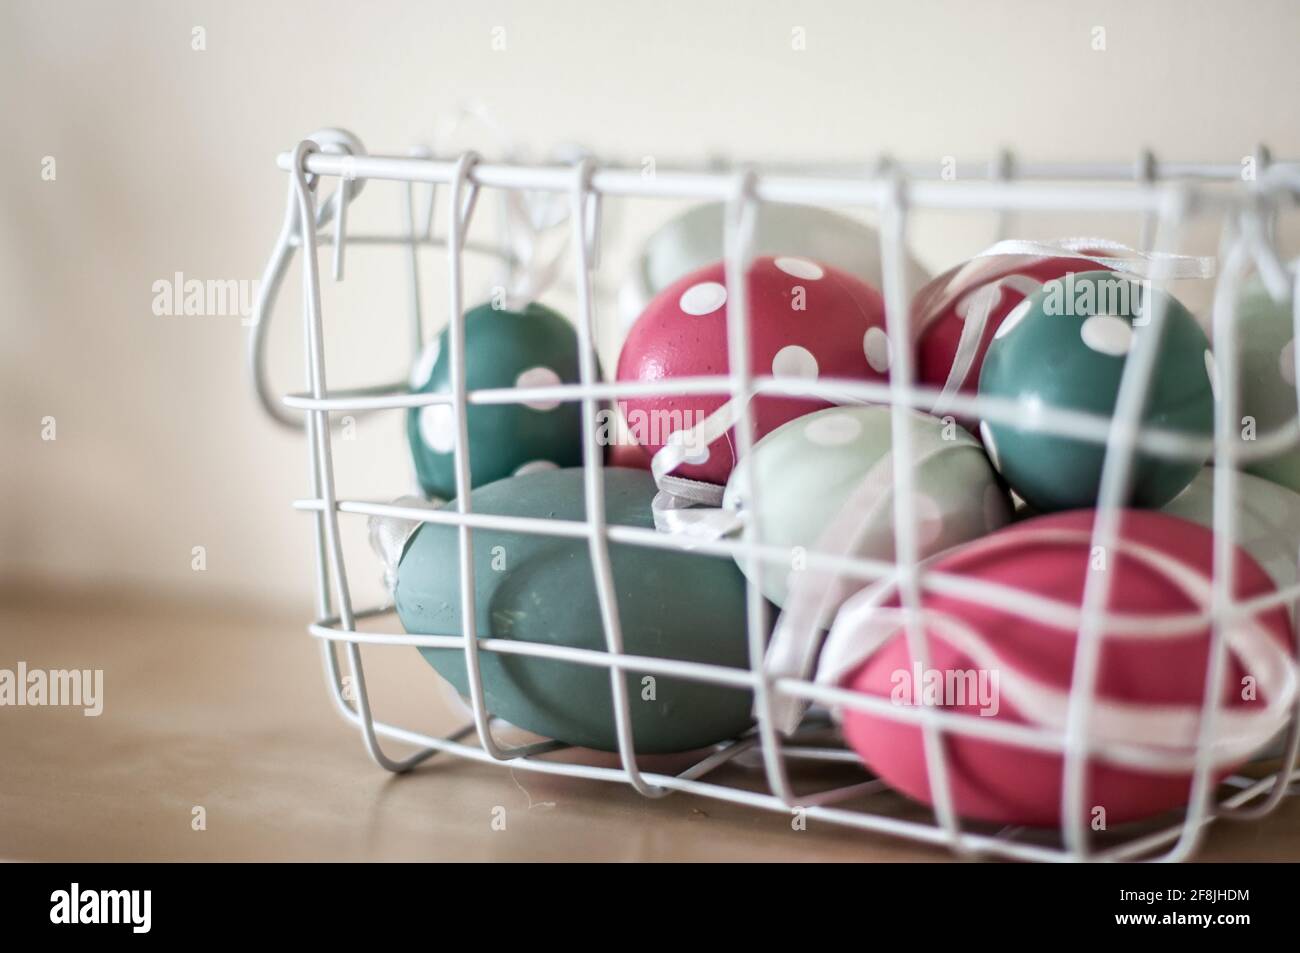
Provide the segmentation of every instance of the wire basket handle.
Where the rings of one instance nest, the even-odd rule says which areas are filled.
[[[265,353],[271,318],[280,287],[295,249],[302,241],[293,184],[291,180],[284,222],[261,279],[253,315],[248,354],[249,367],[257,399],[268,416],[279,424],[294,430],[305,429],[302,418],[284,408],[275,396],[268,377]],[[333,221],[336,226],[333,269],[336,280],[342,277],[347,205],[359,194],[365,183],[364,179],[347,176],[329,199],[318,206],[315,227],[321,228]],[[317,144],[322,152],[354,156],[367,154],[358,136],[340,128],[325,128],[306,137]],[[309,188],[315,189],[319,178],[309,172],[307,178]]]

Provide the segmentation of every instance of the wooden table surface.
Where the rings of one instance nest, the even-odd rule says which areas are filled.
[[[0,707],[0,858],[23,860],[261,860],[284,859],[900,861],[948,859],[947,851],[810,821],[806,830],[794,830],[789,816],[681,794],[650,801],[621,785],[550,776],[441,757],[407,776],[393,777],[371,763],[356,732],[337,716],[324,688],[317,645],[303,630],[306,616],[169,601],[0,590],[0,667],[104,669],[104,712],[95,719],[68,708]],[[410,649],[379,647],[365,655],[377,715],[416,728],[445,732],[459,723],[428,666]],[[1197,859],[1300,860],[1300,798],[1291,797],[1264,822],[1212,825]],[[203,807],[207,829],[193,830],[194,807]]]

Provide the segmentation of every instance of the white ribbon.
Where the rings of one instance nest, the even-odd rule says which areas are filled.
[[[1215,276],[1216,262],[1212,256],[1190,256],[1142,251],[1115,241],[1093,237],[1071,237],[1048,241],[1004,240],[992,246],[976,257],[1007,255],[1028,255],[1040,258],[1059,257],[1078,257],[1098,263],[1110,270],[1153,280],[1172,280],[1190,278],[1208,279]],[[1113,255],[1097,254],[1111,251]]]
[[[1236,617],[1219,629],[1229,651],[1256,680],[1266,702],[1262,709],[1221,708],[1210,744],[1210,757],[1216,769],[1242,762],[1286,727],[1297,692],[1297,670],[1285,647],[1253,615]],[[1200,737],[1201,705],[1117,701],[1097,696],[1090,721],[1090,735],[1107,747],[1096,756],[1108,762],[1149,771],[1181,773],[1194,769]],[[982,634],[952,615],[923,609],[922,624],[931,637],[942,639],[979,669],[999,672],[999,689],[1029,723],[1054,730],[1066,730],[1070,691],[1041,681],[1016,668]],[[897,580],[888,577],[857,593],[842,605],[826,641],[816,676],[818,684],[839,685],[902,630],[905,620],[902,610],[883,605],[894,593]],[[1213,594],[1209,577],[1157,549],[1121,538],[1120,550],[1161,572],[1202,610],[1208,609]],[[991,536],[971,545],[991,552],[1028,541],[1088,545],[1092,536],[1087,530],[1043,528],[1006,536]],[[1115,631],[1104,634],[1107,639],[1197,638],[1199,633],[1154,630],[1137,632]],[[807,703],[782,699],[780,729],[792,732]],[[804,648],[801,671],[781,672],[806,677],[812,652]]]
[[[371,548],[383,564],[385,586],[390,594],[395,593],[398,567],[407,542],[411,536],[423,524],[421,520],[389,515],[372,515],[368,520],[368,532]],[[436,499],[430,501],[420,496],[408,496],[395,498],[390,505],[412,509],[440,509],[444,501]]]
[[[918,340],[925,330],[955,302],[958,309],[966,308],[961,336],[947,379],[932,412],[940,416],[964,384],[993,311],[1001,301],[1003,285],[1028,296],[1044,283],[1016,271],[1052,257],[1076,258],[1131,277],[1150,280],[1205,279],[1215,275],[1215,258],[1144,252],[1104,238],[1072,237],[1048,241],[1008,240],[998,242],[970,260],[933,279],[918,292],[914,300],[915,315],[914,332]]]
[[[742,416],[747,402],[729,399],[694,426],[672,433],[663,447],[651,459],[651,469],[658,491],[652,502],[652,511],[656,529],[662,532],[679,533],[700,539],[716,539],[739,527],[738,517],[732,520],[721,507],[725,486],[671,475],[674,470],[690,460],[692,456],[726,434]]]
[[[510,273],[503,304],[507,310],[519,311],[537,299],[559,279],[563,257],[568,245],[570,229],[560,227],[568,220],[570,204],[566,195],[558,193],[506,190],[504,194],[505,240],[520,267]],[[527,160],[526,152],[505,126],[480,102],[467,102],[459,105],[453,114],[439,128],[437,139],[440,144],[456,136],[469,120],[478,123],[498,142],[504,160],[521,164]],[[570,164],[590,153],[576,144],[561,144],[553,150],[550,159]]]
[[[507,241],[517,262],[522,266],[512,273],[503,304],[507,310],[521,311],[531,302],[537,299],[559,279],[563,257],[568,245],[570,230],[566,228],[556,231],[557,227],[543,219],[543,209],[536,204],[537,197],[530,193],[507,191],[505,201]]]
[[[943,416],[947,411],[953,398],[958,394],[971,370],[986,328],[993,311],[1002,301],[1004,285],[1026,296],[1039,289],[1042,283],[1036,279],[1016,272],[1002,276],[990,284],[978,286],[955,304],[963,319],[962,331],[949,373],[942,390],[931,411],[936,416]]]
[[[671,475],[678,467],[691,462],[692,456],[723,437],[743,419],[750,398],[738,400],[730,398],[693,427],[673,432],[665,444],[651,459],[651,469],[658,491],[651,504],[656,530],[667,533],[679,533],[700,539],[717,539],[736,531],[742,524],[744,514],[721,508],[725,486]],[[848,395],[833,395],[829,401],[842,405],[861,405],[863,401]]]

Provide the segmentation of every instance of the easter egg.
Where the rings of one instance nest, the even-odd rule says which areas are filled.
[[[747,277],[751,372],[796,381],[832,378],[885,381],[891,357],[881,296],[874,288],[841,270],[800,257],[755,258]],[[683,277],[660,292],[630,330],[619,359],[617,375],[619,381],[660,381],[678,377],[725,375],[729,372],[727,319],[728,299],[723,263],[717,263]],[[672,433],[695,426],[729,399],[722,393],[627,398],[619,402],[634,440],[652,455],[664,446]],[[724,485],[736,460],[734,433],[730,429],[710,445],[698,447],[674,475]],[[826,401],[767,395],[756,398],[751,408],[758,438],[794,418],[829,405]]]
[[[606,464],[611,467],[635,468],[649,470],[651,461],[645,450],[635,443],[613,443],[608,446],[606,454]]]
[[[570,324],[556,312],[538,303],[530,303],[521,311],[498,309],[484,303],[465,314],[465,378],[468,389],[552,386],[579,381],[577,336]],[[471,404],[467,409],[471,485],[479,486],[528,469],[575,465],[581,462],[581,407],[576,401],[541,400],[522,404]],[[410,409],[407,420],[408,440],[420,486],[428,496],[446,498],[455,495],[454,456],[457,423],[450,404],[436,404]],[[428,345],[410,376],[413,392],[451,392],[449,329],[444,328]]]
[[[1272,299],[1259,279],[1248,281],[1238,306],[1236,330],[1239,359],[1240,411],[1243,417],[1253,418],[1255,435],[1258,439],[1292,422],[1297,414],[1293,301],[1289,300],[1279,302]],[[1251,462],[1246,466],[1250,472],[1300,493],[1300,447],[1293,445],[1289,449],[1268,458]]]
[[[1236,491],[1237,543],[1249,553],[1271,578],[1278,589],[1286,589],[1297,582],[1297,563],[1300,558],[1300,495],[1280,485],[1248,473],[1238,473]],[[1206,466],[1197,474],[1188,487],[1163,508],[1164,512],[1213,529],[1213,500],[1216,469]]]
[[[1300,495],[1275,482],[1246,473],[1238,473],[1236,491],[1236,541],[1265,571],[1279,590],[1290,588],[1297,582],[1297,565],[1300,558]],[[1161,510],[1212,529],[1214,525],[1213,500],[1216,468],[1204,467],[1187,488]],[[1283,737],[1259,753],[1264,758],[1281,756]],[[1292,605],[1288,602],[1287,609],[1294,619]]]
[[[980,376],[979,395],[1017,400],[1030,420],[1045,406],[1110,415],[1114,410],[1126,359],[1137,336],[1146,333],[1144,316],[1152,295],[1162,294],[1111,272],[1086,272],[1051,281],[1022,301],[1000,325],[988,349]],[[1106,446],[1070,436],[985,420],[980,429],[984,444],[1002,476],[1031,507],[1044,512],[1096,505]],[[1212,434],[1215,370],[1207,339],[1189,312],[1175,299],[1166,295],[1166,317],[1143,417],[1144,425],[1207,438]],[[1137,454],[1127,505],[1156,508],[1168,502],[1192,480],[1203,461],[1178,460]]]
[[[1000,255],[987,260],[977,258],[935,279],[931,286],[921,289],[913,300],[913,327],[919,330],[916,352],[916,379],[919,384],[968,395],[976,393],[984,358],[1001,322],[1026,296],[1036,291],[1047,281],[1061,277],[1070,272],[1085,272],[1096,267],[1078,256],[1031,259],[1024,256]],[[963,277],[968,274],[976,276],[970,281]]]
[[[744,579],[731,560],[675,550],[611,543],[608,550],[626,653],[748,668]],[[606,646],[587,540],[527,533],[473,529],[475,609],[479,637],[606,651]],[[608,668],[484,650],[478,655],[487,708],[492,714],[520,728],[573,745],[610,751],[618,749]],[[699,748],[737,736],[751,723],[750,691],[629,669],[625,674],[636,751],[647,753],[671,753]],[[427,523],[409,539],[398,568],[394,600],[399,618],[408,633],[456,635],[462,631],[456,527]],[[565,520],[584,520],[583,470],[574,468],[531,473],[485,485],[470,494],[474,513]],[[643,470],[609,469],[603,471],[607,520],[612,525],[652,528],[653,477]],[[462,650],[421,648],[424,658],[463,695],[470,693]]]
[[[1092,821],[1100,807],[1109,826],[1145,818],[1187,804],[1211,643],[1209,625],[1156,631],[1161,617],[1195,615],[1207,610],[1211,596],[1212,536],[1206,528],[1159,512],[1128,510],[1121,514],[1120,540],[1109,555],[1105,571],[1112,573],[1111,611],[1132,620],[1126,628],[1112,622],[1101,650],[1089,733],[1095,748],[1086,769],[1085,818]],[[1077,642],[1076,625],[1050,622],[1039,606],[1012,611],[963,595],[924,591],[922,628],[930,662],[924,670],[910,654],[900,618],[880,610],[851,619],[854,599],[847,603],[823,654],[823,666],[844,674],[841,684],[902,706],[934,705],[973,722],[992,720],[1038,726],[1063,739]],[[1221,777],[1246,760],[1286,723],[1295,695],[1291,628],[1285,610],[1273,609],[1256,617],[1232,619],[1220,630],[1230,651],[1218,691],[1223,711],[1216,721],[1214,776]],[[1009,587],[1071,607],[1081,605],[1085,581],[1098,563],[1090,548],[1093,510],[1047,515],[1014,525],[943,555],[930,564],[934,571]],[[953,730],[944,732],[944,749],[954,808],[962,817],[1002,824],[1054,826],[1061,822],[1062,753]],[[918,724],[846,708],[842,725],[849,744],[887,784],[918,801],[934,803]],[[1273,583],[1249,555],[1238,549],[1235,573],[1239,599],[1271,592]],[[1257,694],[1242,690],[1244,676],[1256,678]]]
[[[785,606],[791,574],[803,566],[798,557],[819,547],[831,527],[846,526],[853,530],[852,553],[885,561],[894,559],[894,482],[890,408],[882,406],[831,407],[790,421],[764,437],[734,472],[723,497],[723,508],[748,510],[738,485],[744,472],[758,489],[760,541],[791,549],[792,561],[783,565],[764,563],[759,584],[765,596],[779,606]],[[961,426],[919,413],[910,413],[911,471],[914,481],[920,553],[923,558],[999,528],[1009,521],[1012,506],[979,444]]]
[[[643,469],[650,469],[651,460],[646,450],[633,439],[621,410],[617,406],[605,412],[609,425],[597,431],[598,439],[605,447],[605,462],[607,466]]]
[[[757,208],[752,253],[757,256],[795,256],[829,264],[878,288],[883,286],[880,239],[873,228],[836,212],[812,206],[763,202]],[[684,276],[724,258],[724,204],[710,203],[691,208],[663,224],[647,241],[620,293],[619,306],[625,325],[632,324],[657,293]],[[925,270],[907,253],[904,264],[907,287],[913,292],[929,280]]]

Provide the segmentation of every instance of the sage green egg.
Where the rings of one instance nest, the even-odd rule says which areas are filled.
[[[609,552],[626,653],[699,662],[748,669],[744,580],[732,560],[677,550],[610,543]],[[478,636],[604,651],[606,647],[587,540],[481,529],[472,530]],[[573,745],[609,751],[617,750],[609,669],[556,660],[483,651],[479,656],[487,709],[517,727]],[[739,735],[752,723],[750,691],[672,677],[630,670],[625,676],[636,751],[648,754],[695,750]],[[397,612],[408,633],[458,635],[461,629],[456,527],[425,523],[409,540],[398,567],[395,598]],[[528,473],[489,484],[471,492],[475,513],[578,521],[586,517],[581,468]],[[648,471],[606,468],[603,475],[609,524],[653,529],[651,503],[656,487]],[[424,658],[463,695],[469,694],[463,651],[421,648]]]
[[[1298,576],[1297,567],[1300,560],[1300,494],[1268,479],[1242,472],[1237,474],[1236,501],[1236,538],[1238,545],[1253,557],[1279,590],[1295,585]],[[1200,471],[1187,488],[1163,508],[1164,512],[1214,529],[1213,500],[1216,468],[1206,466]],[[1286,729],[1256,755],[1255,760],[1266,760],[1283,756]],[[1295,619],[1289,602],[1286,607]]]
[[[1206,336],[1187,309],[1176,299],[1112,272],[1089,271],[1050,281],[1015,308],[1000,325],[990,345],[980,374],[979,395],[1016,400],[1027,418],[1050,406],[1109,416],[1114,412],[1122,373],[1135,339],[1146,332],[1145,316],[1153,294],[1165,297],[1166,317],[1143,416],[1143,424],[1207,439],[1212,433],[1216,371]],[[1002,477],[1025,502],[1040,512],[1093,507],[1097,502],[1106,446],[1064,434],[985,420],[980,427],[984,444]],[[1126,505],[1158,509],[1188,485],[1205,460],[1177,460],[1138,453]]]
[[[855,555],[883,560],[894,559],[894,481],[890,408],[882,406],[831,407],[794,419],[761,438],[743,462],[757,488],[761,541],[791,550],[790,564],[765,563],[758,583],[766,598],[784,607],[793,573],[805,569],[805,554],[818,548],[829,528],[858,532]],[[1012,503],[979,443],[956,423],[917,412],[908,413],[911,449],[908,469],[914,481],[920,554],[923,558],[998,529],[1011,519]],[[732,477],[724,494],[723,508],[748,510],[740,491],[739,469]]]
[[[552,386],[579,381],[577,334],[559,313],[534,301],[518,312],[485,304],[471,309],[465,314],[465,370],[468,389]],[[541,401],[528,404],[472,404],[467,410],[471,486],[478,486],[528,470],[581,464],[581,410],[579,402]],[[454,413],[448,403],[410,409],[407,419],[408,440],[420,486],[427,496],[445,499],[455,495],[454,450],[456,434]],[[451,392],[449,328],[444,328],[427,346],[410,378],[414,392]]]
[[[1289,299],[1279,302],[1272,299],[1258,278],[1253,278],[1246,285],[1239,303],[1236,322],[1240,375],[1240,407],[1242,418],[1250,418],[1257,439],[1292,422],[1297,414],[1293,302]],[[1300,493],[1300,446],[1292,445],[1288,450],[1263,460],[1253,461],[1246,467],[1249,472]]]
[[[1280,485],[1248,473],[1238,473],[1236,489],[1236,540],[1258,562],[1280,590],[1297,582],[1297,564],[1300,559],[1300,495]],[[1204,466],[1185,490],[1162,509],[1166,512],[1214,530],[1213,499],[1216,469]]]

